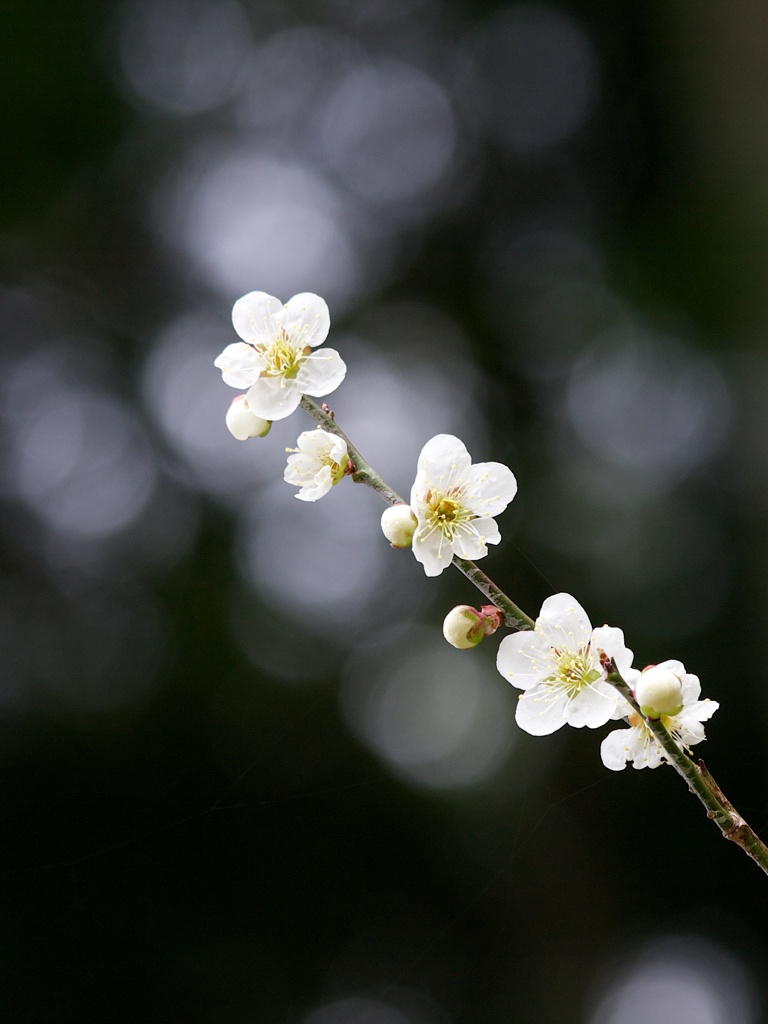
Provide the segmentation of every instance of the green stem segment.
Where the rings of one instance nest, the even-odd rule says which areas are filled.
[[[340,437],[346,442],[350,459],[354,467],[350,474],[355,482],[362,483],[370,487],[382,496],[390,505],[405,504],[405,500],[387,484],[363,457],[347,436],[338,426],[331,411],[326,407],[319,406],[310,397],[302,396],[301,407],[312,416],[323,429]],[[515,630],[533,629],[535,624],[473,561],[453,557],[453,564],[501,611],[506,627]]]
[[[692,793],[696,795],[707,810],[707,817],[715,821],[725,838],[737,844],[757,863],[764,873],[768,874],[768,848],[736,810],[722,791],[702,760],[695,762],[685,754],[668,731],[661,719],[651,719],[642,714],[631,689],[618,672],[614,670],[607,676],[608,680],[630,704],[636,714],[641,718],[664,749],[668,761],[687,782]]]
[[[686,781],[691,792],[695,794],[707,810],[707,816],[717,824],[725,838],[737,844],[768,874],[768,848],[740,815],[723,793],[702,760],[696,763],[687,756],[670,734],[660,719],[650,719],[642,714],[631,689],[615,668],[608,676],[608,680],[628,702],[636,714],[641,718],[664,749],[668,761]],[[326,406],[322,407],[306,396],[302,396],[301,407],[325,430],[339,436],[346,442],[353,467],[349,473],[354,481],[370,487],[378,493],[391,505],[406,503],[371,467],[336,423],[332,413]],[[469,579],[501,612],[506,626],[514,630],[526,630],[535,628],[535,622],[518,607],[474,562],[453,557],[453,565]]]

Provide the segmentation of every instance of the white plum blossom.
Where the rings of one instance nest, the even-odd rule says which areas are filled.
[[[412,508],[404,503],[399,503],[385,509],[381,518],[381,524],[382,532],[393,548],[406,548],[412,546],[413,537],[417,524],[417,520]]]
[[[453,556],[474,560],[487,554],[487,544],[498,544],[501,538],[493,516],[500,514],[516,495],[517,485],[514,475],[506,466],[493,462],[472,465],[470,456],[464,444],[453,435],[441,434],[434,437],[423,447],[418,462],[416,479],[411,491],[410,503],[418,521],[413,540],[413,551],[416,558],[423,566],[427,576],[437,576],[451,563]]]
[[[249,408],[246,395],[238,395],[233,400],[227,412],[225,420],[227,428],[234,437],[239,440],[244,440],[254,437],[264,437],[271,429],[271,421],[256,416]]]
[[[331,487],[342,479],[349,461],[347,442],[342,438],[319,428],[300,434],[296,449],[286,449],[294,454],[289,455],[283,480],[300,488],[297,498],[304,501],[316,501],[327,493]]]
[[[623,770],[629,761],[637,769],[657,767],[668,760],[668,755],[641,716],[624,700],[616,711],[622,716],[626,716],[629,727],[615,730],[608,734],[601,744],[601,758],[606,767],[615,771]],[[659,718],[680,749],[686,749],[706,739],[703,723],[709,719],[719,707],[719,703],[708,699],[700,700],[701,685],[698,677],[686,672],[682,663],[675,660],[668,660],[646,671],[662,670],[673,674],[679,679],[682,707],[675,714],[661,714]]]
[[[314,397],[324,396],[335,390],[344,379],[346,368],[338,353],[331,349],[316,350],[327,337],[330,325],[329,311],[325,300],[312,293],[300,293],[284,304],[267,293],[255,291],[240,298],[233,307],[232,322],[242,341],[228,345],[215,361],[226,384],[236,388],[248,388],[246,397],[251,412],[264,419],[277,420],[287,417],[297,408],[304,393]]]
[[[622,629],[606,626],[593,629],[585,611],[571,595],[562,593],[546,598],[533,629],[505,637],[500,645],[497,657],[497,670],[512,684],[524,690],[517,703],[516,718],[521,728],[533,735],[548,735],[566,724],[576,727],[598,728],[614,716],[619,698],[618,691],[606,680],[612,662],[625,680],[630,684],[640,674],[631,667],[633,654],[625,645]]]

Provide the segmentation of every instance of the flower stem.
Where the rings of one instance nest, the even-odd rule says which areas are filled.
[[[768,874],[768,848],[740,815],[721,790],[702,760],[696,763],[685,754],[660,719],[650,719],[642,714],[631,689],[614,666],[607,678],[641,718],[664,749],[668,761],[687,782],[690,789],[707,809],[707,816],[717,824],[725,838],[737,844]],[[336,423],[332,413],[327,407],[321,407],[309,397],[303,395],[300,405],[323,429],[340,437],[347,443],[350,458],[355,467],[351,475],[355,482],[362,483],[376,491],[391,505],[406,503],[373,469]],[[501,611],[505,624],[512,630],[534,629],[535,622],[513,602],[474,562],[453,557],[453,565],[461,572]]]
[[[506,625],[512,630],[529,630],[534,628],[535,622],[524,612],[473,562],[469,560],[460,559],[455,555],[452,564],[456,567],[501,611]]]
[[[691,792],[695,794],[707,810],[707,817],[715,821],[725,838],[739,845],[758,865],[768,875],[768,848],[736,810],[722,791],[702,760],[696,763],[683,752],[660,719],[651,719],[643,715],[629,686],[615,669],[606,677],[643,720],[665,751],[668,761],[687,782]]]
[[[301,399],[301,406],[323,429],[340,437],[346,442],[350,459],[355,468],[351,475],[353,480],[358,483],[362,483],[370,487],[382,496],[390,505],[405,504],[404,499],[388,486],[363,457],[345,433],[339,428],[331,411],[327,407],[321,407],[305,394]]]
[[[356,469],[351,474],[353,481],[369,486],[378,493],[391,505],[406,503],[373,469],[346,435],[338,426],[332,413],[326,408],[321,407],[309,397],[302,395],[301,406],[323,429],[340,437],[346,442],[350,458]],[[470,580],[501,612],[506,626],[514,630],[533,629],[535,624],[474,562],[454,556],[452,564]]]

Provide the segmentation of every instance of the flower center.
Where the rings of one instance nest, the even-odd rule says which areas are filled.
[[[304,360],[310,350],[290,338],[284,328],[281,328],[275,339],[268,345],[258,346],[268,366],[262,371],[262,376],[269,377],[282,377],[286,379],[295,379]]]
[[[566,651],[557,655],[554,677],[564,686],[570,696],[574,696],[584,688],[600,678],[601,672],[595,669],[582,651],[574,653]]]
[[[439,529],[442,534],[452,541],[456,532],[465,524],[476,517],[474,513],[464,506],[461,501],[462,495],[460,489],[455,489],[446,494],[439,492],[429,491],[426,497],[426,517],[431,527]]]
[[[346,468],[349,461],[349,456],[345,455],[340,463],[335,462],[329,458],[325,460],[325,464],[330,468],[332,476],[332,481],[335,486],[342,478],[345,474]]]

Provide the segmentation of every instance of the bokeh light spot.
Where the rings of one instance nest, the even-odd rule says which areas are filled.
[[[119,62],[126,82],[135,96],[167,113],[178,115],[192,115],[213,109],[229,99],[237,85],[249,50],[249,32],[247,20],[240,6],[233,0],[166,0],[160,3],[149,0],[131,0],[121,8],[118,30]]]
[[[711,458],[723,444],[728,431],[730,402],[724,377],[714,362],[701,357],[675,338],[658,336],[637,328],[623,329],[595,345],[590,353],[575,367],[568,389],[567,407],[570,420],[581,440],[595,453],[610,462],[643,473],[676,481]]]
[[[446,173],[452,157],[456,133],[449,100],[441,87],[421,71],[398,62],[389,61],[350,70],[330,99],[324,125],[324,146],[327,160],[348,186],[359,195],[374,202],[400,204],[412,201],[432,186]]]
[[[156,193],[154,207],[157,224],[172,245],[195,263],[208,283],[230,298],[257,288],[285,299],[309,288],[336,305],[360,287],[360,266],[351,231],[348,215],[339,196],[314,170],[297,162],[280,160],[255,151],[227,150],[193,157],[173,180],[165,182]]]
[[[491,776],[500,766],[513,745],[512,716],[514,710],[483,659],[478,660],[449,648],[437,633],[411,628],[399,628],[358,650],[350,661],[342,693],[344,712],[352,730],[396,772],[412,782],[432,788],[455,788],[476,784]]]
[[[155,459],[141,425],[127,406],[104,390],[55,375],[55,358],[33,353],[9,371],[2,397],[2,410],[7,422],[10,441],[6,487],[30,505],[44,522],[62,533],[82,538],[100,539],[121,531],[136,519],[145,508],[156,482]]]
[[[490,130],[499,142],[514,154],[526,156],[539,154],[565,141],[582,125],[593,110],[598,93],[598,77],[595,53],[590,40],[579,24],[561,11],[535,4],[517,4],[503,10],[491,18],[481,31],[477,51],[478,72],[485,80],[490,103],[481,105],[479,114],[488,120]]]
[[[604,984],[604,991],[590,1020],[590,1024],[737,1024],[755,1024],[757,1018],[754,982],[743,964],[722,945],[696,936],[685,935],[667,937],[649,942],[626,961],[630,966],[621,969]]]

